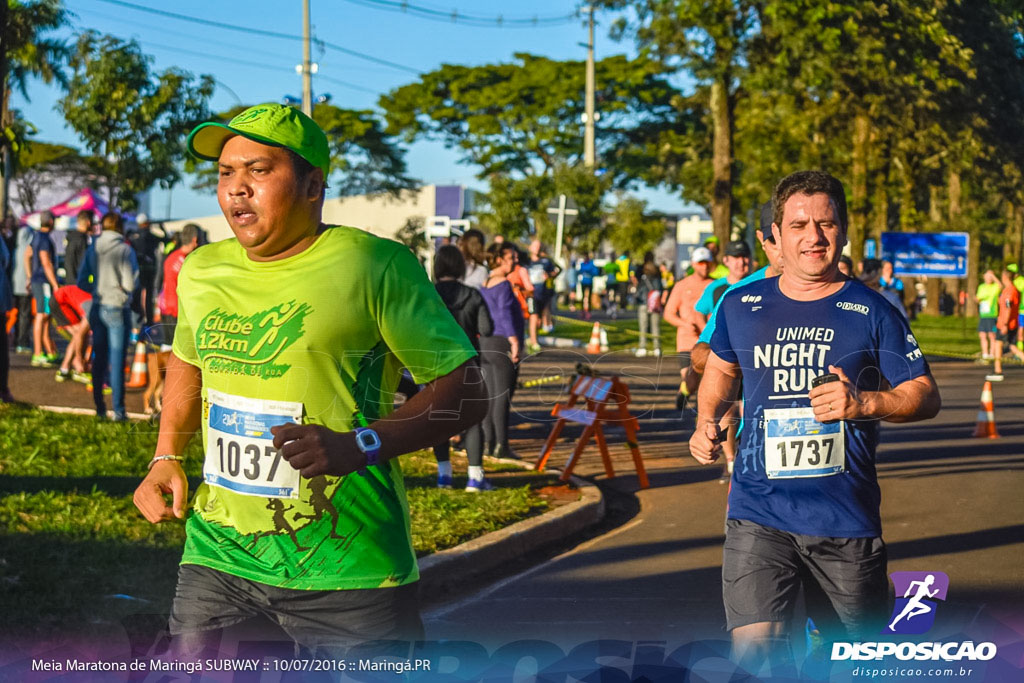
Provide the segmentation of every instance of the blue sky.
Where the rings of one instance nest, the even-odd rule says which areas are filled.
[[[66,0],[66,7],[75,15],[66,37],[71,41],[81,30],[90,29],[137,41],[152,58],[155,71],[175,66],[197,74],[210,74],[218,81],[211,105],[216,112],[241,103],[278,100],[285,95],[301,95],[300,81],[294,66],[301,61],[301,41],[253,35],[153,14],[110,0]],[[560,59],[585,59],[586,29],[582,18],[550,26],[497,28],[430,20],[405,13],[386,11],[365,0],[311,0],[311,20],[314,36],[341,47],[426,72],[446,63],[479,64],[509,61],[515,52],[528,52]],[[313,49],[313,59],[320,66],[313,82],[314,94],[330,93],[333,104],[347,108],[374,109],[379,95],[416,79],[414,74],[344,54],[332,48]],[[208,21],[302,36],[300,0],[250,0],[244,3],[215,0],[177,0],[173,3],[151,0],[131,0],[127,3]],[[576,11],[576,0],[410,0],[413,5],[483,17],[503,16],[507,19],[566,16]],[[429,184],[461,184],[484,189],[474,177],[476,167],[458,164],[456,154],[435,143],[416,143],[408,148],[407,160],[411,174]],[[33,81],[27,102],[16,92],[12,103],[39,129],[38,140],[81,146],[54,108],[58,91]],[[217,213],[215,195],[191,191],[187,179],[169,192],[155,188],[151,197],[151,215],[185,217]],[[597,58],[632,51],[632,44],[608,39],[609,17],[599,15],[595,38]],[[638,192],[655,209],[678,212],[684,203],[668,192],[646,190]]]

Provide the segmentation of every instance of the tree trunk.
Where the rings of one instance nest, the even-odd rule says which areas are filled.
[[[867,112],[861,111],[855,117],[853,127],[851,183],[851,199],[849,210],[848,240],[850,244],[852,260],[856,263],[863,259],[865,234],[868,227],[868,191],[867,162],[869,149],[870,121]]]
[[[903,232],[913,232],[917,231],[916,220],[916,211],[914,195],[914,179],[908,165],[904,164],[901,168],[900,199],[899,230]]]
[[[937,185],[929,185],[929,220],[932,224],[932,230],[941,231],[943,226],[941,206],[941,187]]]
[[[732,178],[732,108],[728,92],[728,82],[725,77],[711,84],[710,103],[713,125],[713,189],[711,201],[711,212],[714,234],[721,241],[722,249],[731,238]]]
[[[1013,262],[1017,264],[1019,268],[1024,269],[1024,205],[1015,204],[1015,210],[1012,223],[1016,249],[1014,253]]]
[[[1005,265],[1013,263],[1020,265],[1020,260],[1022,237],[1022,224],[1020,220],[1021,216],[1021,209],[1014,201],[1008,201],[1006,209],[1007,233],[1007,238],[1004,244],[1003,260]]]
[[[967,316],[978,316],[978,307],[973,298],[978,286],[978,271],[980,255],[980,244],[977,224],[973,222],[968,228],[969,240],[966,311]],[[948,179],[948,208],[949,230],[954,231],[962,231],[961,210],[961,201],[962,193],[960,170],[950,169]]]
[[[877,254],[881,255],[881,237],[882,233],[888,231],[888,211],[889,207],[888,190],[886,180],[886,174],[882,173],[879,177],[879,181],[875,187],[872,200],[872,226],[870,230],[870,237],[876,241]]]

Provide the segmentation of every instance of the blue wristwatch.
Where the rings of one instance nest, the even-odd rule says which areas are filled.
[[[367,467],[377,465],[379,460],[381,441],[377,433],[372,429],[365,427],[356,427],[355,431],[356,435],[356,443],[361,452],[366,456],[367,462]],[[361,474],[365,474],[365,469],[360,471]]]

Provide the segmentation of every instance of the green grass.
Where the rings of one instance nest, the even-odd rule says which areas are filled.
[[[980,345],[977,331],[978,317],[961,318],[959,317],[919,315],[910,325],[923,351],[930,355],[942,355],[965,358],[972,357],[980,353]]]
[[[90,417],[53,414],[18,404],[0,406],[0,604],[4,605],[5,617],[0,623],[0,635],[29,638],[64,632],[101,629],[149,614],[157,625],[169,609],[184,538],[182,522],[151,525],[144,520],[132,504],[132,493],[144,474],[156,442],[156,430],[152,425],[99,422]],[[402,457],[410,506],[413,543],[418,556],[435,552],[544,511],[549,505],[535,490],[554,481],[553,475],[529,472],[507,465],[488,464],[488,472],[503,472],[491,480],[499,487],[494,492],[471,494],[460,489],[440,490],[435,488],[436,470],[432,454],[421,452]],[[186,467],[194,491],[201,474],[201,449],[193,438]],[[456,486],[465,484],[465,460],[455,457]]]

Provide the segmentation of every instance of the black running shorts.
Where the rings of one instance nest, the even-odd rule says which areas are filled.
[[[760,622],[790,622],[802,586],[805,592],[809,614],[826,637],[859,639],[876,637],[885,624],[888,609],[887,553],[882,538],[835,538],[800,535],[782,531],[744,520],[728,519],[723,558],[723,592],[728,630]]]

